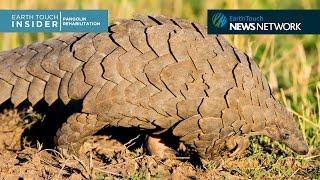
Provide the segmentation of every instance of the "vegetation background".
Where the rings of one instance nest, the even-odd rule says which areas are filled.
[[[295,114],[296,118],[311,149],[315,153],[307,158],[295,155],[295,159],[319,161],[320,151],[320,72],[320,35],[229,35],[227,37],[231,43],[254,58],[261,69],[266,76],[276,97],[286,105],[288,109]],[[118,18],[130,18],[134,13],[143,14],[161,14],[174,17],[184,18],[204,24],[207,22],[207,9],[320,9],[320,1],[314,0],[258,0],[254,1],[222,0],[217,1],[209,0],[50,0],[2,0],[0,3],[0,9],[109,9],[109,23]],[[37,41],[42,41],[51,37],[59,35],[59,33],[0,33],[0,50],[6,50]],[[259,154],[260,151],[253,146],[252,154]],[[270,159],[270,163],[277,165],[278,159]],[[292,169],[288,172],[279,167],[279,172],[294,173]],[[282,157],[285,158],[292,155],[286,150],[287,154]],[[315,169],[320,177],[320,168],[318,167]],[[274,169],[269,171],[267,168],[266,173],[274,173]],[[263,137],[262,139],[256,141],[265,141]],[[284,148],[281,144],[280,147]]]

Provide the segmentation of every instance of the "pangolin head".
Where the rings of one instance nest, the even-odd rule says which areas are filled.
[[[272,139],[280,142],[285,144],[288,147],[297,153],[300,154],[304,155],[308,153],[308,146],[305,140],[304,139],[302,132],[299,130],[297,121],[296,121],[291,113],[279,103],[275,103],[275,115],[272,121],[267,121],[267,125],[264,130],[264,134]]]

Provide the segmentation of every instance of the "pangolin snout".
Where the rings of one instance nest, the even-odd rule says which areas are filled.
[[[298,145],[297,145],[296,149],[293,150],[295,151],[299,154],[302,155],[306,155],[308,153],[309,149],[306,143],[305,142]]]
[[[302,155],[306,155],[308,152],[309,151],[307,145],[304,149],[303,147],[303,150],[299,151],[298,153]]]
[[[309,149],[307,144],[303,138],[293,137],[287,140],[283,141],[283,143],[289,147],[291,149],[297,153],[301,155],[306,155],[308,153]]]

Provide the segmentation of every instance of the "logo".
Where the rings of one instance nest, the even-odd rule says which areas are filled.
[[[108,10],[0,10],[0,17],[1,21],[0,32],[105,32],[108,28]]]
[[[208,26],[208,33],[211,34],[320,34],[320,23],[316,23],[320,18],[320,10],[229,10],[217,9],[215,10],[208,10],[207,22]]]
[[[213,24],[216,28],[220,28],[224,27],[227,23],[227,19],[225,15],[221,13],[215,13],[212,17],[212,22]]]

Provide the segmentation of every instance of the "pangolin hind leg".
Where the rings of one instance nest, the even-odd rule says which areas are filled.
[[[147,141],[147,149],[150,154],[162,158],[160,159],[176,158],[174,150],[169,147],[163,142],[161,138],[154,136],[149,135]]]
[[[83,139],[86,137],[94,134],[101,129],[107,124],[105,122],[97,121],[97,115],[93,115],[85,113],[76,113],[72,114],[57,132],[55,138],[55,142],[57,145],[59,150],[60,149],[67,150],[73,152],[78,153],[79,148]]]

